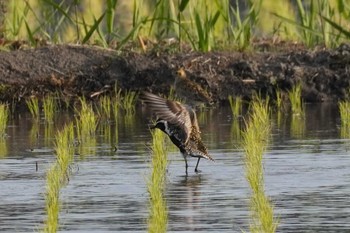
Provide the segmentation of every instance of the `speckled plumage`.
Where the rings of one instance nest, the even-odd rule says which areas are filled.
[[[158,119],[156,123],[152,128],[158,128],[168,135],[171,140],[179,149],[185,159],[186,167],[186,174],[188,165],[187,160],[188,156],[199,158],[198,159],[195,171],[198,172],[198,166],[200,158],[208,159],[214,161],[212,157],[209,154],[206,147],[202,141],[198,124],[196,114],[191,107],[182,104],[176,101],[171,101],[150,93],[143,92],[140,97],[149,108],[157,115]]]

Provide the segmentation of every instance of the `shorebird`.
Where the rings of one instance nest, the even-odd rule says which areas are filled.
[[[171,140],[179,149],[185,161],[186,171],[186,175],[188,168],[187,157],[189,156],[198,158],[195,169],[195,173],[199,172],[198,167],[200,159],[203,158],[213,161],[215,160],[209,155],[206,147],[202,141],[201,134],[197,121],[196,114],[193,109],[189,106],[181,104],[180,102],[168,100],[153,94],[147,92],[143,92],[140,97],[151,111],[153,111],[158,118],[155,124],[150,129],[154,129],[158,128],[168,135]]]
[[[193,105],[197,105],[200,103],[207,103],[211,104],[213,103],[212,99],[206,90],[201,87],[200,85],[195,82],[194,82],[187,77],[186,72],[183,68],[179,68],[181,69],[177,70],[174,85],[175,92],[178,97],[186,101],[186,103],[190,103]]]

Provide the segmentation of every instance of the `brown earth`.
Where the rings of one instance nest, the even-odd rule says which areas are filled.
[[[301,46],[290,47],[286,49],[272,52],[212,52],[208,53],[192,52],[177,53],[155,52],[144,53],[126,52],[119,53],[114,50],[104,49],[91,46],[58,45],[41,47],[36,49],[19,50],[7,52],[0,52],[0,101],[17,102],[33,95],[42,96],[49,92],[58,91],[67,97],[73,97],[84,96],[88,97],[97,96],[102,93],[112,91],[115,83],[124,90],[146,90],[154,92],[167,94],[174,82],[175,72],[179,67],[185,67],[188,77],[208,90],[216,102],[225,102],[228,95],[239,96],[249,100],[254,92],[259,92],[263,95],[270,95],[274,100],[276,87],[285,92],[298,82],[302,82],[302,96],[306,102],[336,101],[342,99],[349,98],[350,76],[350,46],[344,44],[333,50],[322,48],[311,50],[305,49]],[[267,49],[263,43],[259,50]],[[271,50],[271,45],[266,46]]]

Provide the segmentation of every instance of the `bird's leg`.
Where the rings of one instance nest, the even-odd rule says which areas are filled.
[[[198,157],[197,163],[195,169],[196,174],[197,173],[201,171],[199,169],[198,171],[199,160],[200,162],[200,157]]]
[[[183,155],[185,161],[186,175],[188,175],[188,165],[186,155]]]

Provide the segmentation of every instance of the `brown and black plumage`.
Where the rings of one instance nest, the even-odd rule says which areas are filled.
[[[155,125],[151,128],[158,128],[168,135],[171,140],[179,149],[185,159],[186,167],[186,175],[188,166],[187,161],[187,157],[189,156],[198,158],[197,163],[195,168],[195,172],[198,172],[198,165],[201,158],[208,159],[214,161],[212,157],[209,155],[206,147],[202,141],[198,124],[196,114],[192,108],[175,101],[168,100],[153,94],[145,92],[143,92],[140,97],[151,111],[155,113],[158,118]]]

